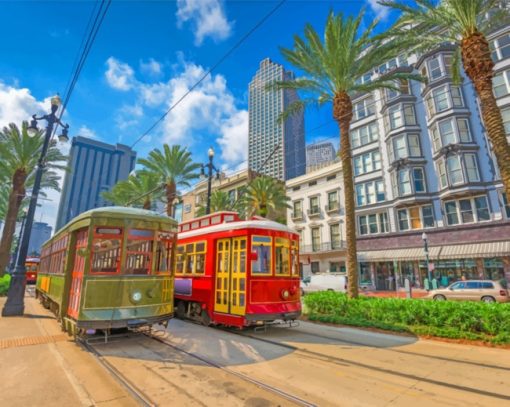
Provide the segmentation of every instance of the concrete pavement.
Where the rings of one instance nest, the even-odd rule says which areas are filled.
[[[0,317],[0,406],[96,406],[133,406],[137,405],[126,391],[92,357],[61,331],[52,314],[46,310],[33,298],[26,296],[25,301],[25,317]],[[0,309],[4,305],[6,298],[0,296]]]

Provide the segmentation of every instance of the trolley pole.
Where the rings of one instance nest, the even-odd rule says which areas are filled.
[[[44,119],[47,123],[44,139],[35,175],[34,183],[24,226],[20,236],[19,249],[16,259],[16,264],[9,287],[7,300],[2,311],[2,316],[21,316],[24,312],[24,299],[26,280],[26,272],[25,263],[28,252],[30,238],[42,177],[44,170],[46,156],[55,125],[61,125],[63,128],[62,135],[59,136],[59,140],[63,142],[68,140],[68,125],[64,125],[57,116],[56,113],[61,103],[60,97],[56,96],[51,99],[51,113],[38,118],[33,114],[31,123],[27,131],[30,136],[36,136],[39,131],[37,127],[37,121]]]

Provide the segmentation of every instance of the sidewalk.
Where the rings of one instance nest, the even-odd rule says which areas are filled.
[[[373,291],[368,290],[364,291],[360,291],[360,295],[371,297],[388,298],[406,298],[406,292],[402,290],[396,291]],[[423,289],[412,289],[412,298],[421,298],[426,296],[428,292]]]
[[[137,405],[124,388],[122,388],[94,358],[80,347],[66,334],[62,332],[53,315],[42,307],[35,298],[26,296],[25,301],[25,317],[0,317],[0,406],[96,406],[133,406]],[[4,304],[7,297],[0,297],[0,309]]]

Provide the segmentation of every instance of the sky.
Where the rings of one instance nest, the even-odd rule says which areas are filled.
[[[280,2],[269,0],[201,0],[153,1],[113,0],[70,99],[64,119],[70,126],[69,135],[91,137],[111,144],[120,143],[133,147],[141,158],[154,148],[161,148],[163,143],[180,144],[189,148],[196,162],[207,162],[207,150],[211,145],[215,150],[215,164],[227,172],[247,167],[248,135],[248,85],[262,60],[268,57],[292,70],[292,66],[280,55],[279,47],[292,47],[294,34],[302,35],[305,24],[309,23],[321,34],[329,11],[357,14],[361,8],[365,8],[365,24],[377,17],[381,20],[380,29],[387,27],[393,17],[374,0],[341,0],[335,1],[307,0],[288,0],[261,26],[256,30],[196,88],[153,130],[138,142],[139,137],[206,72],[213,66],[249,31]],[[0,127],[12,122],[19,124],[35,113],[39,114],[49,110],[49,98],[56,93],[64,94],[90,17],[96,1],[4,1],[0,2],[1,21],[0,30]],[[338,131],[329,106],[318,110],[310,110],[305,113],[305,135],[307,143],[330,140],[338,147]],[[60,193],[50,191],[36,213],[36,220],[55,225]],[[66,153],[69,149],[69,144],[60,147]]]

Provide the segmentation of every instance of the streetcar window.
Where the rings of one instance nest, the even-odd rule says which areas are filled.
[[[152,230],[144,230],[134,229],[130,229],[129,232],[129,236],[135,238],[152,238],[154,235],[154,231]]]
[[[210,220],[211,219],[207,218],[200,221],[200,226],[202,227],[209,226],[210,224]]]
[[[211,223],[212,225],[217,224],[219,224],[221,221],[221,216],[217,215],[211,218]]]
[[[128,274],[140,274],[145,275],[150,273],[152,256],[153,244],[153,240],[134,240],[128,239],[126,250],[127,250],[125,273]]]
[[[271,237],[265,236],[252,236],[252,251],[255,255],[255,259],[252,260],[251,265],[253,274],[271,274],[271,267],[272,261],[271,256],[272,252]]]
[[[278,275],[289,275],[290,271],[290,259],[289,240],[282,238],[276,238],[275,245],[275,273]]]
[[[121,229],[117,228],[104,228],[100,227],[102,228],[96,228],[96,234],[111,235],[119,235],[122,233]]]
[[[91,271],[95,273],[117,273],[121,257],[121,240],[117,238],[94,238],[92,246],[92,260]]]
[[[290,250],[291,256],[291,272],[293,276],[298,276],[299,274],[299,264],[298,245],[298,241],[292,239],[291,244],[291,252]]]
[[[185,274],[203,274],[205,270],[205,258],[206,246],[205,242],[197,242],[190,244],[186,245],[186,250],[187,260]]]
[[[172,235],[168,234],[163,234],[161,232],[158,236],[156,251],[157,271],[161,273],[172,272],[173,256],[173,250],[172,250],[174,242],[173,243]]]
[[[184,272],[184,267],[186,254],[184,249],[185,249],[183,245],[179,245],[178,247],[177,245],[176,262],[176,273],[181,274]]]

